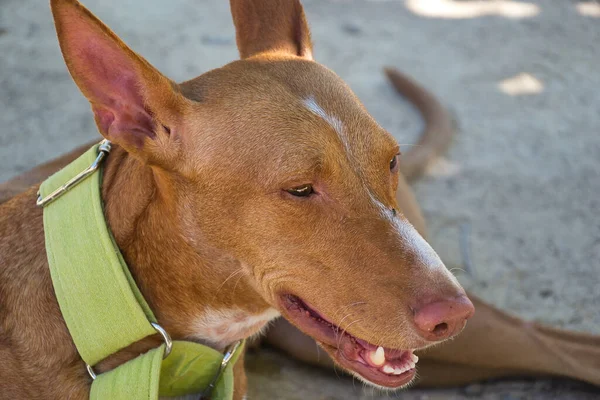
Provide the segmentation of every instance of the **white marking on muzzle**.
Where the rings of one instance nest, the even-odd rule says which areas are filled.
[[[443,263],[437,254],[433,249],[409,222],[394,215],[393,211],[387,207],[382,203],[369,191],[369,195],[372,201],[379,210],[382,217],[392,224],[402,241],[412,248],[421,263],[431,268],[445,267]]]

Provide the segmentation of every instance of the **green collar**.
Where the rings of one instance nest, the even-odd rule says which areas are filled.
[[[91,399],[155,400],[159,396],[178,396],[202,392],[208,398],[230,400],[233,394],[233,367],[243,349],[243,342],[235,346],[224,355],[213,349],[193,342],[171,340],[167,333],[156,323],[156,319],[135,283],[105,221],[101,196],[101,162],[110,150],[110,142],[104,141],[93,147],[72,163],[43,182],[40,188],[38,204],[44,207],[43,216],[47,256],[55,292],[62,314],[79,353],[87,365],[93,380],[90,395]],[[110,371],[95,376],[91,367],[112,354],[150,335],[158,332],[162,335],[165,343]]]

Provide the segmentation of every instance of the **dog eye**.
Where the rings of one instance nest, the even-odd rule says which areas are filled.
[[[314,191],[312,185],[308,184],[300,186],[293,188],[285,190],[292,195],[298,197],[307,197],[314,193]]]
[[[397,170],[398,164],[398,158],[400,154],[401,153],[398,153],[391,159],[390,164],[390,169],[393,173],[394,172]]]

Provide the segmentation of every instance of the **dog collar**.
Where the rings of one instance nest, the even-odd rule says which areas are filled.
[[[201,344],[185,341],[172,341],[167,332],[160,326],[134,281],[106,223],[101,197],[102,162],[110,150],[110,143],[106,140],[94,146],[79,158],[46,180],[40,187],[37,204],[43,207],[43,215],[46,251],[55,293],[64,319],[75,345],[93,380],[89,399],[143,400],[156,399],[160,396],[179,396],[202,392],[202,398],[229,400],[233,397],[233,366],[242,352],[244,342],[238,342],[224,354]],[[164,343],[153,349],[108,372],[96,375],[91,367],[100,361],[126,347],[157,332],[162,335]]]

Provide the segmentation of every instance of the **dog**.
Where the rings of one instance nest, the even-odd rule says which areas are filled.
[[[76,0],[51,0],[51,5],[61,50],[74,81],[91,104],[98,131],[115,146],[104,164],[102,195],[107,222],[138,286],[160,324],[173,339],[197,341],[221,351],[237,340],[254,335],[280,314],[318,341],[335,362],[364,381],[383,388],[401,388],[415,377],[415,351],[458,335],[475,310],[457,280],[399,209],[395,196],[399,178],[399,148],[392,136],[377,124],[339,77],[313,60],[309,30],[299,1],[230,1],[241,60],[176,85],[130,49]],[[0,381],[6,398],[83,398],[89,395],[90,381],[54,298],[44,247],[42,212],[31,200],[36,188],[6,203],[0,212],[3,264],[1,279],[3,312]],[[156,340],[149,337],[92,366],[99,375],[156,346]],[[235,399],[245,396],[243,371],[236,369]],[[223,290],[228,278],[238,275],[235,290]]]
[[[375,334],[386,355],[422,348],[456,335],[473,310],[458,284],[416,232],[425,233],[423,218],[404,178],[413,178],[448,145],[452,130],[450,119],[436,100],[416,84],[395,71],[387,70],[393,84],[421,110],[428,125],[417,150],[398,157],[393,153],[385,163],[376,161],[384,152],[376,146],[392,140],[372,120],[339,78],[312,61],[309,32],[299,2],[231,2],[242,60],[179,85],[170,82],[129,49],[77,2],[66,0],[52,2],[61,47],[73,77],[92,104],[100,132],[119,146],[108,160],[103,194],[107,219],[137,281],[161,322],[173,337],[200,341],[221,350],[232,341],[259,332],[266,322],[281,313],[301,331],[281,321],[267,334],[271,343],[311,363],[329,364],[332,359],[359,378],[383,387],[402,387],[414,378],[414,367],[393,377],[381,377],[347,362],[342,344],[358,341],[368,367],[381,367],[376,373],[387,375],[379,363],[379,347],[362,339]],[[7,398],[86,398],[90,381],[60,317],[46,266],[40,210],[34,207],[36,185],[0,208],[0,244],[7,267],[2,270],[2,304],[11,306],[2,321],[4,366],[0,366],[0,387]],[[598,338],[553,330],[519,321],[472,297],[478,310],[464,334],[424,355],[426,385],[459,384],[488,377],[530,373],[562,374],[598,384],[592,356],[598,353]],[[294,179],[262,204],[253,204],[265,182],[277,184],[279,168],[302,172],[303,150],[325,149],[333,164],[354,166],[356,182],[344,182],[348,171],[313,171],[309,184]],[[85,148],[80,148],[60,159],[40,167],[0,187],[0,199],[7,199],[76,158]],[[318,232],[332,239],[318,242],[306,228],[320,228],[316,216],[346,219],[369,237],[339,235],[332,226]],[[159,245],[171,234],[179,235],[181,248],[193,243],[196,250],[188,255],[193,264],[164,266],[157,259],[179,256]],[[149,349],[156,341],[147,340],[124,350],[94,367],[102,373]],[[361,239],[369,245],[368,257],[348,259],[336,248],[315,249],[325,245],[360,244]],[[343,324],[335,309],[356,298],[367,300],[351,311],[370,321]],[[377,276],[362,276],[354,282],[356,264],[369,265],[375,260],[383,269],[388,296]],[[96,45],[107,52],[112,68],[123,68],[117,76],[104,65],[85,65],[85,57],[95,60]],[[388,179],[380,193],[370,186],[379,164],[386,164]],[[233,274],[242,275],[231,297],[218,293]],[[371,312],[370,306],[399,313],[390,331],[378,310]],[[135,236],[140,222],[157,234],[148,243]],[[241,398],[245,390],[243,370],[236,367],[236,398]],[[313,352],[315,338],[332,357],[318,359]],[[178,286],[165,295],[164,280],[152,275],[170,276]],[[360,188],[367,190],[366,203],[352,203]],[[294,258],[295,266],[288,266],[282,254],[263,253],[269,249]],[[204,280],[207,263],[216,267],[211,280]],[[103,86],[108,86],[119,99],[107,101]],[[156,268],[154,275],[139,268],[141,261]],[[318,282],[340,284],[332,294]],[[53,339],[50,347],[39,335],[40,328]],[[582,368],[564,369],[576,356]],[[393,242],[380,253],[372,253],[385,240]],[[164,227],[166,215],[183,217]],[[243,173],[229,162],[243,159]],[[541,343],[551,343],[558,351],[550,354]],[[335,343],[323,325],[334,328]],[[294,216],[307,224],[304,228],[293,222]],[[268,225],[254,226],[267,215]],[[297,310],[312,315],[308,323]],[[95,66],[104,73],[91,78]],[[274,237],[286,239],[277,244],[269,243]],[[452,307],[460,308],[458,315],[447,312]],[[274,30],[272,21],[283,21]],[[159,204],[169,212],[159,213]],[[131,204],[118,200],[137,199]],[[375,148],[361,148],[372,142]],[[242,115],[234,110],[250,110]]]

